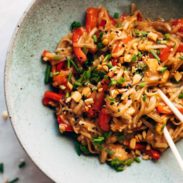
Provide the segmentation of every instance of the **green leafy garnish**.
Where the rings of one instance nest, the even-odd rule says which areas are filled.
[[[180,93],[178,97],[179,99],[183,99],[183,93]]]
[[[137,60],[137,55],[136,54],[132,56],[131,62],[136,62]]]
[[[135,29],[133,33],[135,35],[133,36],[140,37],[146,37],[148,34],[149,33],[145,31],[141,31],[137,29]]]
[[[139,86],[143,88],[144,87],[146,86],[146,83],[142,82],[138,84],[140,85]]]
[[[81,27],[81,23],[76,21],[72,22],[72,23],[70,27],[71,31],[76,28],[77,28]]]
[[[68,61],[69,59],[70,64],[73,65],[73,66],[78,73],[80,73],[80,69],[79,68],[76,64],[72,59],[67,58]]]
[[[111,54],[107,54],[104,59],[103,61],[105,62],[106,61],[110,59],[112,55]]]
[[[123,84],[125,82],[125,78],[121,77],[117,82],[117,84]]]
[[[119,13],[117,12],[115,12],[113,16],[115,19],[119,18]]]
[[[91,154],[90,153],[88,149],[87,146],[81,144],[77,141],[74,141],[76,151],[79,156],[83,153],[83,154],[87,155]]]
[[[160,58],[159,57],[154,50],[150,50],[150,52],[154,57],[155,58],[159,61],[160,61]]]
[[[140,159],[141,158],[135,157],[134,160],[135,162],[140,163],[141,162]]]
[[[4,173],[4,164],[2,163],[0,163],[0,173]]]
[[[113,66],[111,63],[108,63],[107,65],[110,70]]]

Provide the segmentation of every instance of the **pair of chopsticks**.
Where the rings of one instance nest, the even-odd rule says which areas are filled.
[[[168,143],[170,148],[171,148],[172,152],[174,155],[182,171],[183,171],[183,161],[173,140],[169,133],[167,128],[166,127],[165,125],[163,132],[167,142]],[[182,122],[183,122],[183,115],[181,113],[168,98],[160,89],[158,89],[158,93],[159,95],[162,99],[172,111],[178,119]]]

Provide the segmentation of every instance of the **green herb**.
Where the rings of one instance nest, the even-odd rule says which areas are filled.
[[[92,138],[94,139],[92,140],[95,145],[100,144],[102,144],[104,142],[105,138],[103,136],[99,136],[99,137]]]
[[[137,55],[139,59],[141,59],[143,55],[141,55],[143,54],[139,51]]]
[[[104,59],[103,61],[105,62],[106,61],[110,59],[112,55],[111,54],[107,54]]]
[[[84,71],[82,78],[83,76],[83,80],[87,80],[90,79],[91,75],[91,70],[86,70],[88,71]]]
[[[146,86],[146,83],[142,82],[138,84],[140,85],[139,86],[143,88],[144,87]]]
[[[67,68],[70,68],[71,64],[70,59],[67,59]]]
[[[134,160],[130,158],[130,159],[125,160],[124,163],[125,165],[130,166],[134,161]]]
[[[154,50],[150,50],[150,52],[154,57],[155,58],[160,62],[160,58],[159,57],[155,52]]]
[[[80,148],[81,152],[82,152],[86,155],[89,155],[90,153],[87,147],[87,146],[80,144]]]
[[[73,86],[75,89],[80,86],[82,86],[82,83],[78,80],[79,81],[75,81],[74,86]]]
[[[68,76],[68,81],[71,82],[72,74],[72,72],[70,72]]]
[[[90,81],[92,84],[96,84],[103,79],[106,74],[104,73],[106,72],[99,71],[95,69],[97,68],[93,68],[91,71],[91,74]]]
[[[169,40],[170,38],[170,34],[166,33],[164,36],[166,40]]]
[[[109,86],[112,86],[117,84],[117,81],[112,78],[110,81]]]
[[[111,63],[108,63],[107,65],[110,70],[112,67],[113,67]]]
[[[132,62],[136,62],[137,60],[137,55],[133,55],[131,61]]]
[[[81,27],[81,23],[76,21],[74,21],[71,25],[70,27],[71,31],[76,28],[77,28]]]
[[[162,67],[159,71],[160,73],[164,73],[167,69],[167,67]]]
[[[179,99],[183,99],[183,93],[180,93],[178,97]]]
[[[140,159],[141,158],[135,157],[134,160],[135,162],[140,163],[141,162]]]
[[[183,56],[180,56],[179,59],[182,60],[183,60]]]
[[[115,19],[119,18],[119,13],[117,12],[115,12],[113,16]]]
[[[2,163],[0,163],[0,173],[4,173],[4,164]]]
[[[145,102],[147,98],[147,96],[145,94],[142,96],[142,100]]]
[[[20,169],[25,167],[26,166],[26,162],[25,161],[21,161],[18,166]]]
[[[94,43],[97,43],[97,36],[95,35],[92,36]]]
[[[113,133],[109,132],[104,132],[103,135],[104,138],[106,139]]]
[[[102,49],[104,46],[100,41],[97,45],[98,50],[99,49]]]
[[[51,66],[47,64],[46,70],[45,73],[45,79],[44,80],[45,84],[48,84],[50,80]]]
[[[123,84],[125,82],[125,78],[121,77],[117,82],[117,84]]]
[[[137,29],[135,29],[133,33],[135,35],[133,36],[140,37],[146,37],[148,34],[149,33],[145,31],[141,31]]]
[[[67,61],[69,59],[70,64],[72,64],[75,69],[78,73],[80,73],[80,69],[79,68],[76,64],[72,59],[67,58]]]
[[[123,161],[121,161],[117,159],[114,159],[108,162],[108,163],[111,167],[117,171],[123,171],[124,170],[124,166]]]
[[[115,153],[113,151],[109,149],[105,149],[105,152],[106,150],[107,154],[112,155]]]
[[[102,32],[100,32],[99,37],[100,41],[102,38],[104,33]]]
[[[7,182],[10,183],[15,183],[19,181],[19,178],[17,177],[12,180]]]
[[[113,105],[115,103],[115,99],[113,98],[108,97],[110,98],[108,98],[110,102],[110,105]]]

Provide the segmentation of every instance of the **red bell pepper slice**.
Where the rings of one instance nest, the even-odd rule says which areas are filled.
[[[59,102],[61,100],[62,96],[54,92],[50,91],[46,91],[44,94],[44,98],[50,99],[54,101]]]
[[[68,123],[65,122],[59,114],[57,117],[57,121],[60,127],[60,125],[63,127],[61,127],[64,133],[65,132],[72,132],[73,130],[72,126]]]
[[[87,9],[86,12],[86,31],[89,32],[94,28],[97,27],[98,16],[99,10],[100,9],[96,8],[91,7]]]
[[[160,158],[160,152],[156,150],[152,149],[150,150],[146,150],[146,152],[145,153],[149,155],[153,160],[159,160]]]
[[[177,48],[177,52],[183,52],[183,43],[180,43],[179,47]]]
[[[65,64],[64,62],[60,62],[60,63],[56,65],[56,71],[59,72],[62,70]]]
[[[87,60],[87,58],[85,54],[80,47],[73,46],[74,53],[80,62],[83,63]],[[74,28],[72,37],[73,45],[78,43],[78,42],[80,38],[84,32],[84,30],[81,26],[80,28],[75,29]]]
[[[181,19],[176,19],[172,21],[172,25],[176,26],[179,25],[180,25],[180,29],[179,27],[178,32],[183,32],[183,18],[179,18]]]
[[[161,49],[159,57],[162,62],[165,62],[168,58],[171,52],[171,47],[168,47]]]
[[[98,123],[100,128],[104,131],[109,131],[110,129],[110,124],[109,124],[111,117],[107,110],[108,109],[103,108],[99,114],[99,118]]]

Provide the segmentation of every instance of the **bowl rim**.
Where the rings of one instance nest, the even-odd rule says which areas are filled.
[[[49,179],[52,179],[50,180],[54,181],[54,179],[49,172],[50,171],[46,171],[39,163],[38,164],[32,155],[28,152],[24,143],[20,138],[15,125],[14,116],[12,115],[12,111],[11,111],[9,98],[7,93],[8,87],[7,85],[8,81],[9,70],[8,69],[12,61],[12,57],[13,53],[14,45],[16,41],[16,38],[20,30],[19,30],[23,24],[28,15],[29,12],[34,9],[34,5],[35,6],[42,0],[31,0],[28,4],[23,13],[20,17],[17,23],[11,36],[11,37],[6,54],[4,70],[4,78],[3,83],[4,87],[4,93],[5,103],[8,113],[10,122],[14,132],[15,136],[16,136],[19,143],[23,149],[26,154],[34,165]]]

